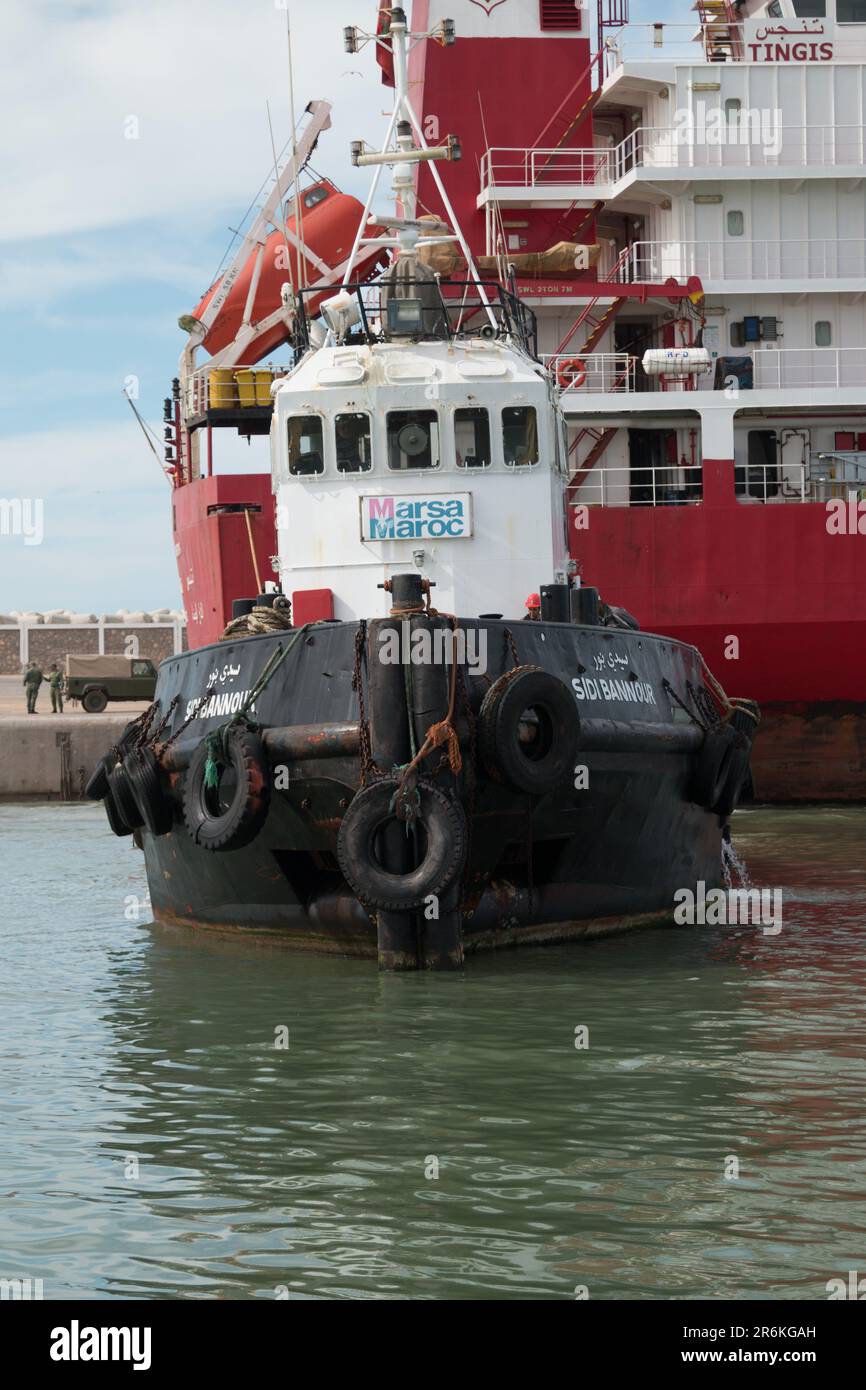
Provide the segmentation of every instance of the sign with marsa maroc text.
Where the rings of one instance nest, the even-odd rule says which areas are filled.
[[[366,541],[429,540],[466,538],[472,536],[471,493],[435,493],[422,495],[405,495],[363,496],[360,501],[361,538]]]

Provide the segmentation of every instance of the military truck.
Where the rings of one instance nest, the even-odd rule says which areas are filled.
[[[126,701],[149,702],[153,699],[157,678],[157,671],[153,662],[145,658],[110,655],[68,654],[65,659],[65,691],[67,698],[80,701],[86,713],[98,713],[104,711],[109,702]]]

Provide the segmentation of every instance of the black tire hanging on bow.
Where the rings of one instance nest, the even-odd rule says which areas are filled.
[[[121,820],[132,830],[139,829],[144,823],[144,819],[138,806],[134,792],[127,773],[125,763],[115,763],[108,776],[110,798]]]
[[[461,873],[467,852],[467,830],[463,808],[434,783],[420,779],[414,787],[418,794],[416,820],[420,832],[415,839],[421,852],[419,864],[403,873],[393,873],[379,861],[378,846],[385,826],[398,819],[391,803],[398,786],[398,777],[391,776],[373,781],[356,794],[344,816],[337,839],[337,858],[344,877],[358,898],[369,907],[382,910],[409,911],[422,907],[430,896],[441,896]]]
[[[130,835],[134,832],[119,812],[109,785],[106,795],[103,799],[103,804],[109,825],[113,833],[119,837],[125,837]]]
[[[118,760],[116,751],[113,749],[98,760],[84,788],[84,798],[92,800],[105,800],[109,791],[109,776]],[[140,729],[140,721],[134,720],[125,726],[117,745],[122,759],[128,749],[132,747]]]
[[[123,765],[139,811],[148,830],[156,837],[170,832],[173,824],[173,805],[162,789],[159,763],[152,749],[147,746],[133,750],[124,760]]]
[[[749,770],[750,744],[746,735],[727,724],[706,731],[703,742],[698,752],[692,779],[691,800],[708,811],[723,816],[729,816],[735,809]]]
[[[225,763],[219,769],[218,785],[212,788],[205,785],[205,773],[208,756],[207,740],[203,741],[194,753],[185,778],[183,793],[183,813],[187,831],[196,844],[210,851],[226,851],[240,848],[250,843],[258,834],[266,820],[270,801],[270,776],[263,744],[256,734],[238,723],[227,730],[224,739]]]
[[[580,718],[572,692],[560,679],[536,666],[525,665],[503,675],[487,690],[479,714],[479,747],[486,771],[493,780],[508,783],[514,790],[543,796],[555,789],[572,770],[580,733]]]

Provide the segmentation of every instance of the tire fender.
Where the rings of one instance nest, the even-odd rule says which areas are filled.
[[[573,694],[559,678],[537,666],[524,665],[504,674],[487,690],[478,717],[479,745],[483,763],[491,780],[510,785],[514,790],[540,796],[553,791],[572,770],[580,736],[580,718]],[[528,711],[529,721],[523,718]]]
[[[397,776],[389,776],[372,782],[358,792],[350,804],[341,824],[337,841],[337,858],[344,877],[359,900],[369,907],[380,910],[409,911],[421,908],[429,897],[442,895],[461,873],[467,853],[467,830],[463,807],[437,785],[424,779],[417,781],[418,803],[417,818],[424,831],[424,852],[420,862],[404,874],[392,873],[378,861],[376,850],[377,833],[388,823],[397,819],[392,803],[398,784]]]
[[[225,738],[226,766],[221,770],[218,787],[212,789],[205,786],[205,771],[208,758],[207,741],[203,740],[193,755],[185,778],[183,792],[183,815],[188,832],[196,844],[209,851],[226,851],[240,848],[250,843],[258,834],[266,820],[270,803],[270,775],[263,744],[257,735],[238,723],[227,730]],[[234,774],[235,785],[229,799],[220,794],[228,769]]]

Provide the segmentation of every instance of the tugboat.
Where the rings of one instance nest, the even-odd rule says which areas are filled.
[[[568,456],[559,386],[538,361],[534,317],[508,283],[481,277],[458,225],[416,216],[413,166],[424,161],[449,208],[436,163],[460,155],[455,138],[429,147],[407,96],[407,25],[401,9],[389,11],[396,100],[383,151],[353,146],[354,162],[377,168],[343,286],[307,311],[300,292],[294,368],[272,386],[271,456],[277,520],[279,584],[253,598],[239,597],[222,640],[163,662],[154,702],[98,764],[89,785],[117,835],[133,834],[144,852],[154,917],[163,923],[278,932],[292,947],[376,958],[382,970],[459,969],[467,953],[491,947],[589,936],[670,919],[677,889],[720,883],[730,817],[748,780],[751,741],[760,715],[754,702],[728,699],[693,646],[640,631],[631,616],[582,583],[568,554]],[[445,279],[431,267],[432,248],[457,240],[467,263],[468,279]],[[391,264],[373,284],[351,279],[356,256],[373,244],[392,252]],[[372,210],[379,172],[391,165],[399,215]],[[451,42],[454,26],[442,25],[426,37]],[[318,615],[298,625],[298,609]]]

